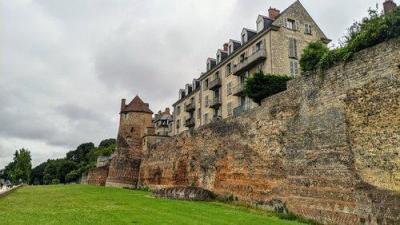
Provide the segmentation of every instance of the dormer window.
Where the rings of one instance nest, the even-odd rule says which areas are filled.
[[[234,50],[234,46],[232,45],[230,45],[229,48],[228,53],[231,54],[232,54]]]
[[[305,32],[303,33],[308,34],[312,34],[312,29],[310,24],[305,24]]]
[[[247,37],[246,33],[242,33],[241,40],[243,44],[246,42],[247,42]]]
[[[221,58],[221,54],[219,51],[217,54],[217,63],[219,63],[223,60]]]
[[[291,19],[287,19],[286,24],[286,28],[290,29],[291,30],[296,30],[296,21]]]
[[[263,30],[264,28],[264,20],[260,15],[259,18],[257,20],[257,32],[259,32]]]

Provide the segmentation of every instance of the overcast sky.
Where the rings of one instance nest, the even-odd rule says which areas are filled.
[[[51,158],[63,157],[65,153],[83,142],[93,142],[97,145],[101,139],[117,136],[118,114],[121,98],[132,99],[137,93],[148,103],[153,111],[169,106],[177,99],[178,89],[205,70],[205,62],[207,57],[215,55],[217,49],[230,38],[239,39],[242,27],[254,28],[257,15],[266,13],[270,6],[276,7],[282,10],[295,1],[292,0],[111,0],[1,0],[0,5],[0,169],[12,160],[12,155],[15,150],[24,147],[31,151],[34,165]],[[337,42],[353,21],[358,20],[367,14],[368,8],[381,4],[384,0],[323,0],[302,0],[303,4],[329,38]]]

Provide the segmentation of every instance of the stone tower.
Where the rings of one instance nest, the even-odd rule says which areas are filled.
[[[142,140],[147,131],[147,128],[152,126],[152,116],[153,112],[149,109],[149,105],[141,100],[137,95],[127,106],[124,98],[121,102],[120,119],[117,141],[117,148],[116,153],[111,162],[110,165],[108,177],[106,182],[106,186],[129,188],[136,188],[138,182],[139,172],[143,151],[143,145]]]

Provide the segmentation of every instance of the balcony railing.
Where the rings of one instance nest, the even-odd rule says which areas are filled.
[[[245,87],[244,83],[239,83],[238,85],[232,88],[232,94],[235,96],[244,96],[244,87]]]
[[[233,115],[236,117],[249,110],[250,110],[250,104],[243,104],[245,105],[240,105],[240,106],[233,109]]]
[[[195,119],[193,118],[189,118],[191,119],[187,119],[185,122],[185,126],[189,128],[196,126],[195,125]]]
[[[213,109],[218,108],[221,106],[222,102],[220,97],[214,97],[216,98],[212,99],[209,105],[210,105],[210,108],[215,108]]]
[[[240,76],[242,72],[246,71],[244,70],[249,70],[251,67],[255,65],[259,62],[266,59],[266,52],[264,48],[261,48],[261,49],[244,59],[243,61],[235,65],[233,69],[233,74],[237,76]]]
[[[195,102],[191,102],[185,105],[185,111],[187,112],[191,112],[195,111]]]
[[[219,78],[218,78],[214,79],[215,80],[209,82],[209,89],[212,90],[219,89],[217,88],[221,87],[221,79]]]

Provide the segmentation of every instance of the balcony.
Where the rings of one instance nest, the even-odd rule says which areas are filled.
[[[191,128],[195,126],[195,119],[193,118],[189,118],[191,119],[187,119],[185,122],[185,126],[189,128]]]
[[[261,49],[246,58],[241,62],[235,65],[232,72],[234,75],[239,76],[245,71],[248,70],[255,65],[260,62],[266,59],[266,53],[265,49]]]
[[[195,110],[195,102],[193,102],[195,101],[191,102],[185,105],[185,111],[191,113],[189,112],[194,112]]]
[[[249,110],[250,110],[250,104],[243,104],[245,105],[241,105],[238,107],[233,109],[233,114],[235,117],[239,116],[243,113]]]
[[[242,83],[241,83],[236,86],[232,88],[232,95],[237,96],[244,96],[244,86],[246,86]]]
[[[221,79],[219,78],[218,78],[214,79],[215,80],[209,82],[209,86],[208,84],[210,90],[215,90],[221,87]]]
[[[216,109],[220,107],[222,103],[222,102],[220,97],[216,97],[210,101],[209,107],[212,108]]]

